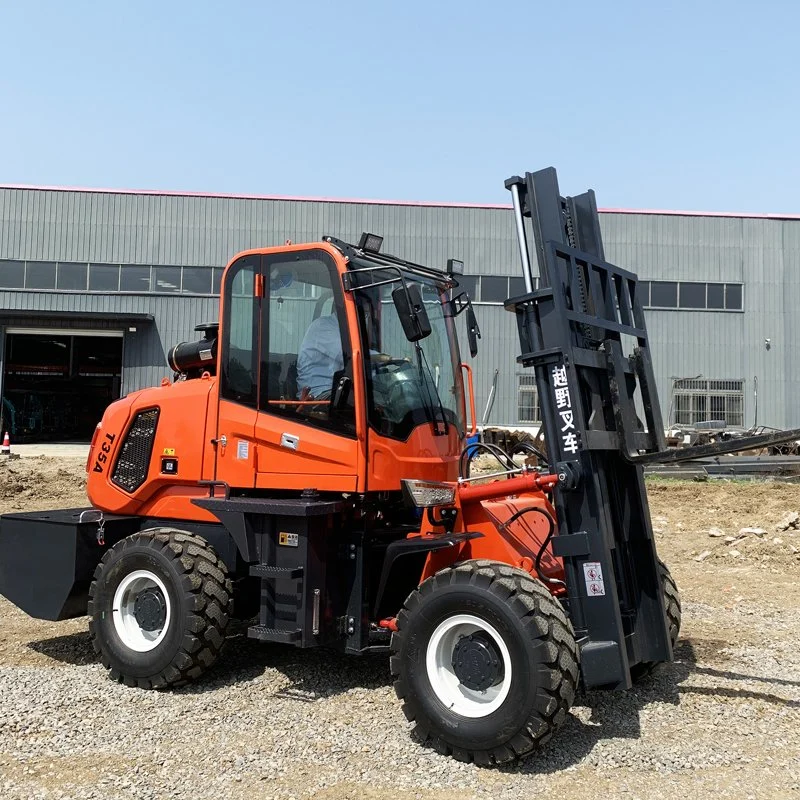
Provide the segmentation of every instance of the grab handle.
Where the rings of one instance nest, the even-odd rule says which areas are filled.
[[[469,364],[462,362],[460,365],[461,369],[466,371],[467,375],[467,384],[468,388],[471,425],[469,435],[474,436],[477,432],[477,423],[475,405],[474,387],[472,370]]]

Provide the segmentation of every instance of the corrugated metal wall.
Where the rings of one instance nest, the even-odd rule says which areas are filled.
[[[504,209],[448,207],[19,189],[0,189],[0,258],[194,266],[223,266],[233,254],[245,248],[316,239],[328,233],[353,242],[366,229],[385,235],[384,250],[417,261],[443,267],[448,257],[464,259],[468,273],[486,275],[520,275],[511,213]],[[754,421],[753,377],[759,377],[759,423],[779,426],[800,425],[793,357],[800,342],[797,312],[800,294],[800,221],[645,214],[603,213],[602,222],[607,260],[638,272],[643,279],[744,282],[744,313],[701,311],[648,311],[658,387],[666,417],[672,377],[697,376],[746,380],[745,424]],[[217,298],[173,295],[93,295],[76,293],[0,291],[0,326],[6,309],[69,312],[151,313],[156,321],[149,329],[126,335],[124,390],[129,391],[158,381],[167,371],[163,354],[175,342],[192,338],[195,323],[217,319]],[[517,336],[513,317],[499,306],[481,304],[476,308],[483,334],[482,349],[475,363],[478,409],[482,411],[495,367],[501,376],[492,422],[510,424],[517,423]]]
[[[797,402],[798,381],[793,362],[800,340],[798,317],[800,306],[800,220],[786,220],[665,215],[603,214],[601,218],[607,259],[637,272],[642,279],[735,282],[744,284],[743,312],[699,311],[648,311],[647,318],[664,417],[667,413],[673,377],[703,376],[718,379],[743,379],[745,383],[745,426],[755,422],[754,388],[758,386],[758,424],[780,427],[800,427],[800,409]]]
[[[123,393],[158,384],[162,377],[172,375],[166,361],[166,353],[171,346],[181,341],[193,341],[201,337],[192,330],[201,321],[216,321],[218,314],[218,298],[185,298],[178,296],[140,295],[90,295],[74,293],[0,291],[0,325],[12,324],[16,326],[47,327],[113,328],[124,330],[123,363]],[[120,315],[120,321],[104,320],[93,320],[81,315],[89,312],[102,312]],[[148,314],[153,316],[154,322],[126,322],[121,319],[128,314]],[[13,312],[31,309],[43,312],[39,316],[27,318],[22,322]],[[47,316],[47,312],[70,312],[75,314],[75,322]],[[136,327],[136,332],[129,331],[128,327]]]

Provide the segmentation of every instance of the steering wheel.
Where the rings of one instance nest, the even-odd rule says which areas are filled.
[[[371,362],[376,372],[385,371],[385,368],[391,366],[397,366],[402,367],[411,365],[411,361],[407,358],[385,357],[387,358],[373,358]]]

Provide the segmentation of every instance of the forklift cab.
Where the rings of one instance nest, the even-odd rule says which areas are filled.
[[[334,491],[338,492],[399,491],[401,479],[415,474],[433,480],[455,479],[465,432],[465,391],[451,293],[457,282],[453,276],[329,239],[317,244],[287,246],[243,253],[230,263],[223,276],[218,385],[218,407],[213,479],[237,488]]]

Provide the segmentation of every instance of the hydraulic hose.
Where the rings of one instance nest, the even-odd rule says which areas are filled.
[[[549,463],[547,455],[533,445],[532,443],[524,441],[520,441],[512,448],[511,453],[512,458],[517,452],[528,452],[534,454],[540,461],[543,465],[549,468]]]
[[[484,442],[478,442],[466,445],[462,451],[459,463],[459,476],[463,478],[470,478],[470,464],[478,450],[485,450],[495,457],[503,469],[508,470],[516,469],[513,459],[501,448],[496,445]]]
[[[549,577],[544,575],[541,569],[541,560],[546,549],[551,540],[555,530],[555,524],[553,518],[549,513],[537,506],[531,506],[519,510],[512,514],[507,521],[502,524],[502,528],[505,529],[512,523],[527,513],[537,513],[544,517],[547,521],[549,526],[548,533],[535,558],[534,567],[540,579],[545,583],[552,586],[558,586],[566,588],[566,584],[561,580]]]

